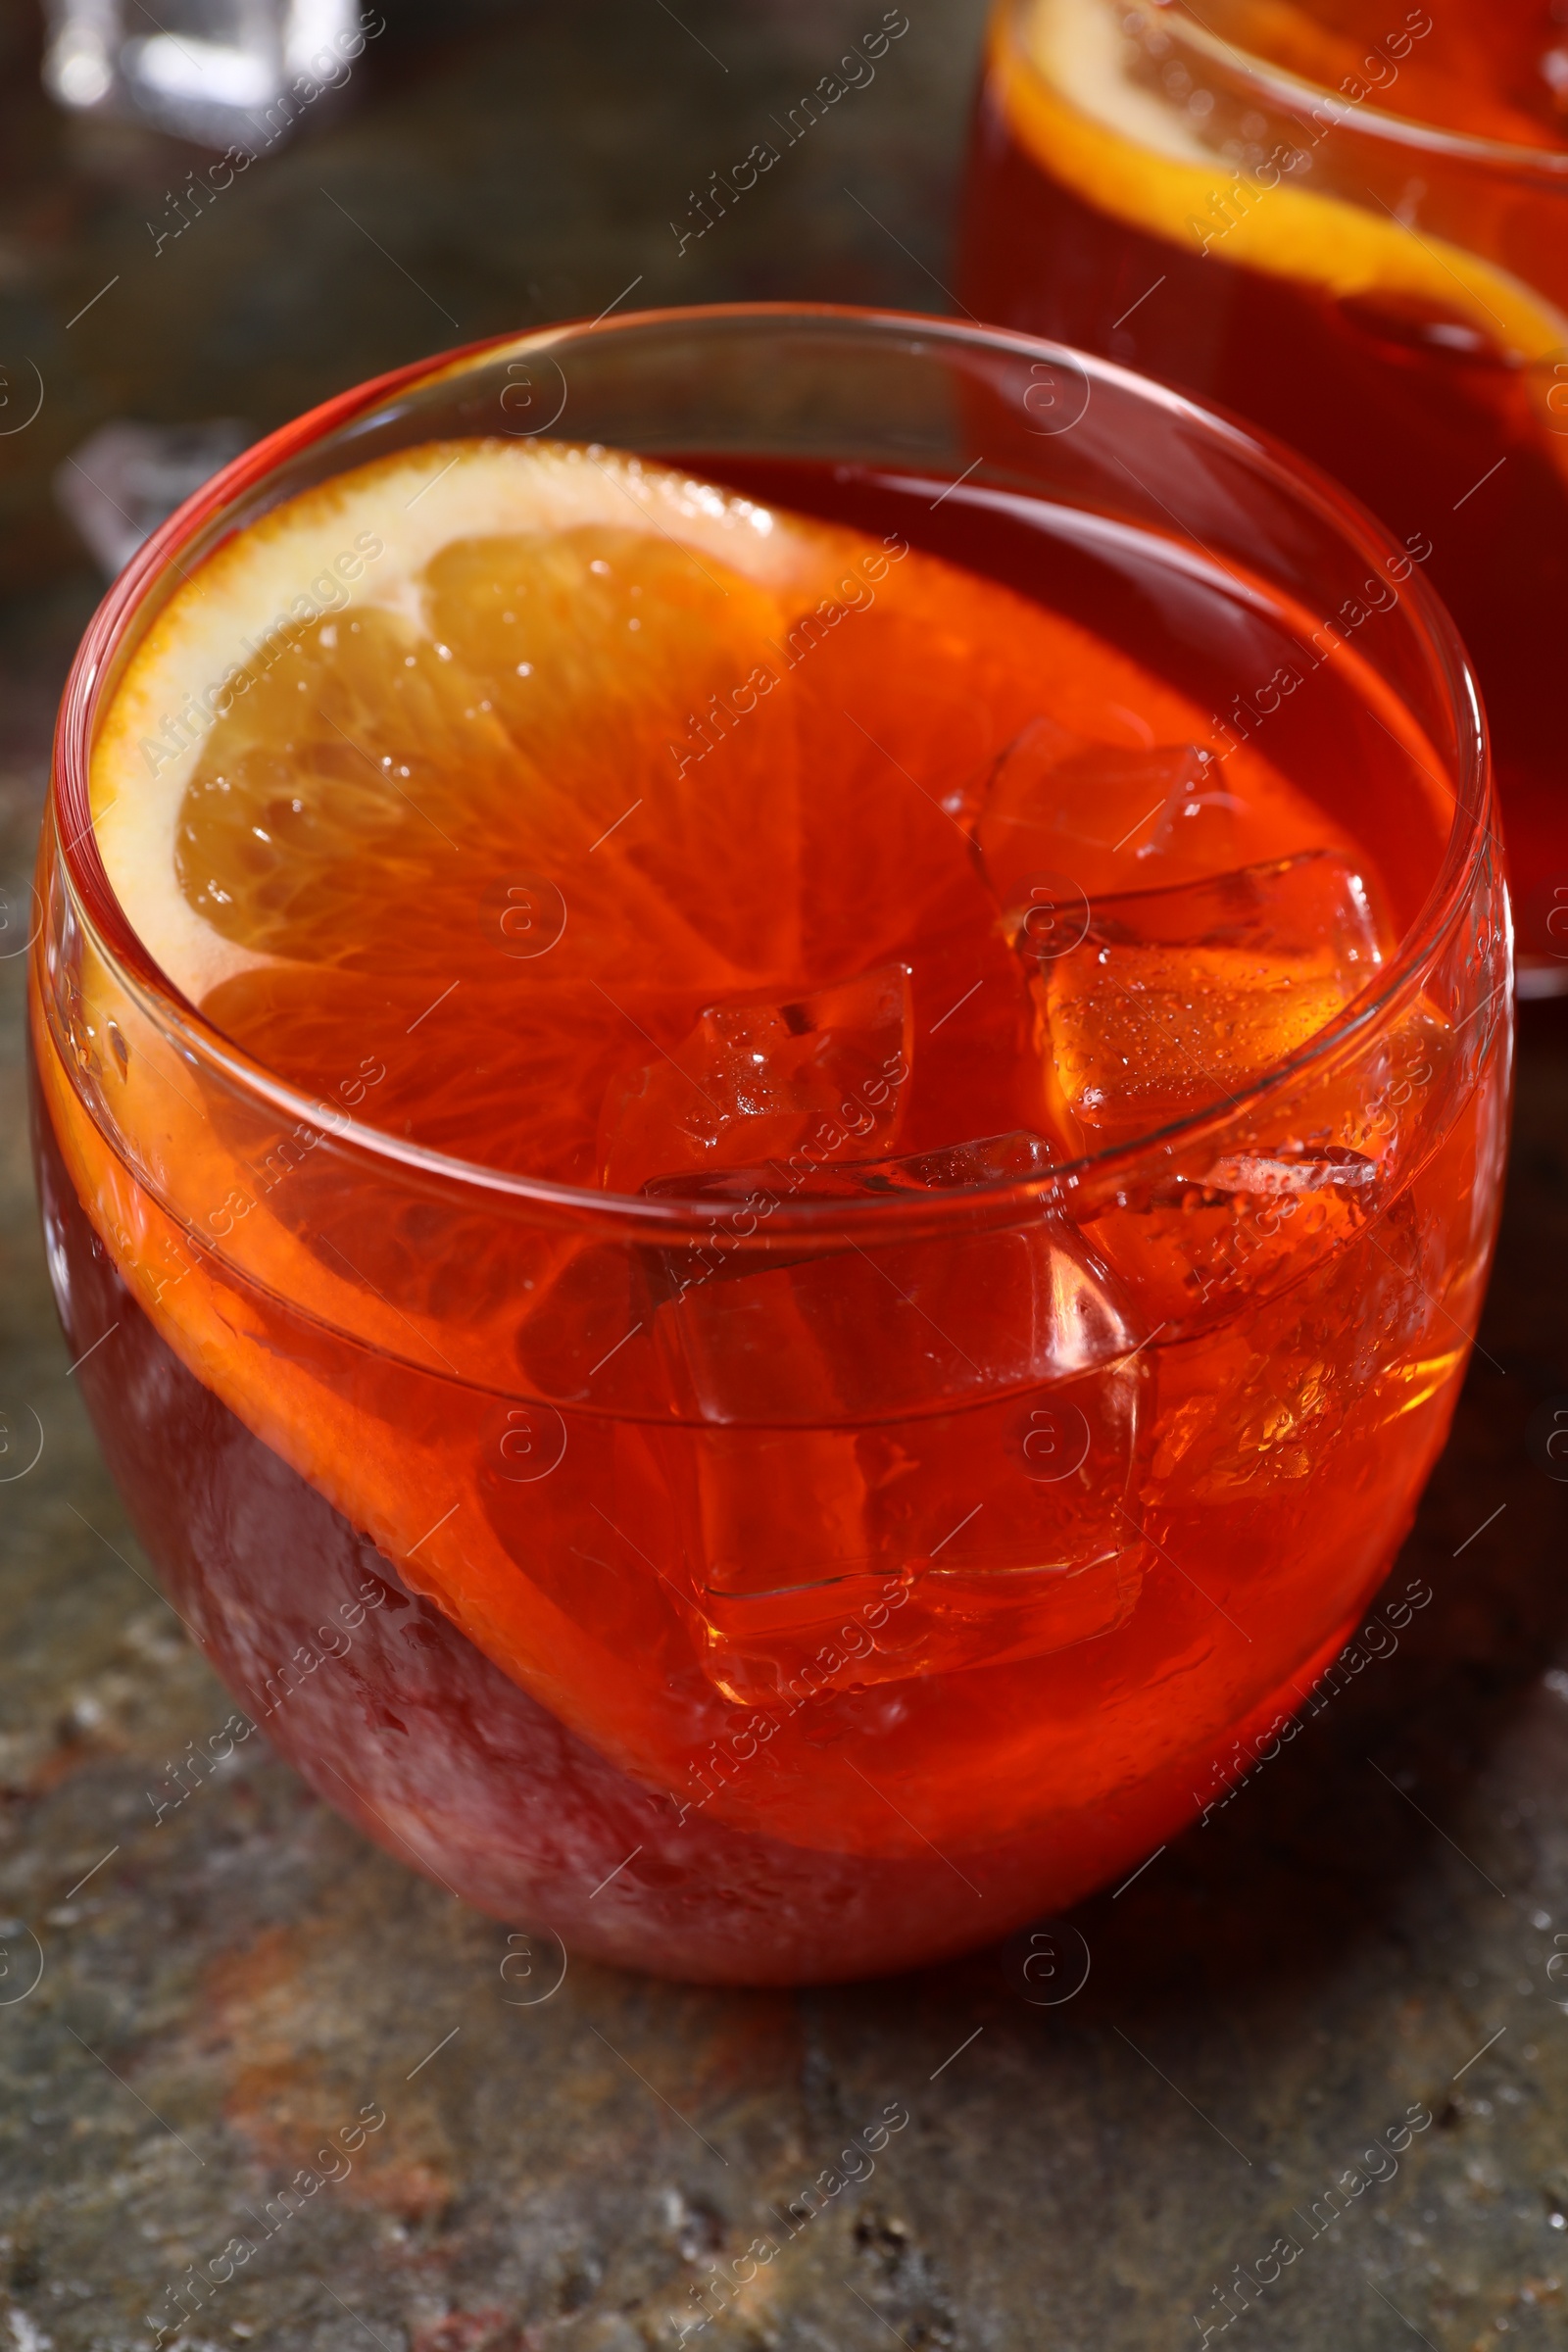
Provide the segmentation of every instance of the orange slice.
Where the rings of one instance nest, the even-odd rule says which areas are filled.
[[[95,825],[109,877],[161,966],[194,999],[265,956],[399,971],[435,968],[451,956],[428,852],[458,818],[464,848],[517,828],[519,798],[539,850],[586,848],[626,809],[619,789],[629,748],[682,737],[706,694],[734,688],[737,664],[816,593],[837,553],[832,532],[785,527],[766,510],[612,453],[554,444],[437,443],[361,469],[296,498],[223,546],[161,613],[121,687],[95,752],[92,780]],[[356,915],[351,953],[341,921],[343,870],[351,862],[376,887],[379,929]],[[722,933],[700,947],[665,933],[657,946],[679,964],[723,965]],[[635,874],[620,860],[598,900],[612,899],[618,923]]]

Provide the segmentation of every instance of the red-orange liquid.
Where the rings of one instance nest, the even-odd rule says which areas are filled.
[[[489,1387],[335,1332],[175,1236],[170,1272],[119,1271],[86,1141],[48,1063],[38,1153],[63,1309],[75,1352],[116,1325],[81,1374],[109,1458],[148,1545],[233,1690],[326,1798],[432,1875],[513,1921],[554,1927],[571,1946],[688,1976],[779,1982],[868,1973],[984,1940],[1127,1867],[1208,1798],[1239,1727],[1289,1710],[1386,1569],[1447,1427],[1494,1226],[1504,1081],[1496,1007],[1463,1026],[1418,1004],[1358,1070],[1273,1105],[1247,1145],[1297,1171],[1298,1194],[1260,1196],[1202,1156],[1152,1191],[1084,1200],[1073,1216],[969,1242],[808,1262],[798,1250],[755,1283],[691,1271],[698,1245],[634,1258],[588,1247],[552,1263],[553,1302]],[[852,470],[714,466],[741,487],[950,556],[1102,633],[1109,682],[1219,713],[1302,652],[1292,623],[1046,508]],[[909,1112],[893,1156],[1048,1123],[1018,1092],[1035,1064],[1036,985],[967,900],[975,866],[951,815],[934,805],[889,836],[890,802],[871,786],[839,796],[839,858],[878,894],[844,911],[797,987],[900,956],[915,971]],[[1358,861],[1395,930],[1408,922],[1431,880],[1443,814],[1348,649],[1273,705],[1255,742],[1211,724],[1206,743],[1253,807],[1249,860],[1302,851],[1301,818]],[[368,1055],[388,1068],[372,1115],[417,1139],[438,1084],[441,1147],[527,1165],[528,1134],[494,1075],[502,1024],[472,1065],[437,1041],[422,1063],[396,1060],[427,975],[377,974],[369,906],[351,1027],[230,990],[225,1016],[287,1076],[325,1091]],[[448,1349],[531,1259],[503,1250],[455,1272],[432,1233],[394,1235],[321,1149],[288,1170],[287,1213],[330,1273],[346,1262],[418,1313],[440,1313]],[[244,1333],[271,1366],[272,1446],[206,1389],[149,1321],[171,1281],[209,1293],[215,1329]],[[1050,1368],[1037,1282],[1068,1283],[1120,1334],[1076,1371]],[[901,773],[940,755],[899,720],[900,679],[861,679]],[[412,1541],[462,1475],[457,1563]],[[380,1519],[333,1507],[384,1439]],[[447,967],[485,985],[477,926],[452,917]],[[703,998],[645,1011],[678,1045]],[[854,618],[819,674],[854,686]],[[839,1387],[813,1390],[816,1344],[831,1323]],[[979,979],[974,1027],[942,1018]],[[314,1473],[290,1468],[308,1419]]]
[[[975,315],[1108,356],[1256,420],[1339,478],[1425,560],[1426,574],[1453,612],[1480,673],[1494,737],[1521,952],[1537,961],[1544,990],[1568,948],[1568,777],[1559,684],[1568,663],[1568,485],[1562,407],[1568,346],[1522,365],[1499,319],[1458,302],[1436,262],[1429,295],[1366,292],[1341,299],[1305,278],[1240,261],[1223,207],[1255,212],[1259,239],[1269,230],[1268,190],[1250,182],[1236,199],[1228,155],[1213,156],[1214,203],[1179,237],[1148,232],[1087,201],[1013,126],[994,74],[979,95],[962,232],[958,292]],[[1195,11],[1223,37],[1270,54],[1295,71],[1412,119],[1563,157],[1565,114],[1542,64],[1560,55],[1561,27],[1547,9],[1529,3],[1435,11],[1380,98],[1375,85],[1394,61],[1375,47],[1407,18],[1403,8],[1356,0],[1289,14],[1304,21],[1306,47],[1293,48],[1265,10]],[[1503,268],[1560,307],[1568,295],[1568,177],[1481,176],[1466,157],[1394,147],[1363,156],[1350,128],[1315,126],[1303,102],[1299,117],[1272,120],[1248,167],[1290,188],[1263,157],[1277,139],[1311,153],[1314,173],[1343,165],[1346,192],[1383,222],[1403,203],[1415,236],[1443,234]]]

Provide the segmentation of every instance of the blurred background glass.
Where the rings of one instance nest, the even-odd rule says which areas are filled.
[[[82,110],[104,108],[146,121],[193,139],[219,144],[234,138],[250,146],[285,131],[294,115],[287,101],[297,79],[336,84],[365,43],[357,0],[168,0],[164,18],[156,21],[129,0],[48,0],[45,85],[61,104]]]

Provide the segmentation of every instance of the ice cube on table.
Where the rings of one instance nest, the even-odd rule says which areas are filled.
[[[1237,865],[1235,816],[1242,804],[1224,788],[1219,760],[1212,751],[1190,743],[1128,748],[1083,741],[1050,719],[1037,719],[1001,755],[986,783],[971,824],[979,861],[992,888],[1004,902],[1032,875],[1045,872],[1063,876],[1087,894],[1146,887],[1222,872]]]
[[[1092,899],[1065,929],[1040,925],[1040,906],[1014,906],[1004,920],[1043,998],[1055,1081],[1066,1109],[1089,1148],[1128,1141],[1241,1094],[1267,1071],[1298,1053],[1368,985],[1383,959],[1365,884],[1351,863],[1336,852],[1312,851],[1196,883]]]
[[[753,994],[708,1006],[682,1044],[609,1088],[600,1126],[600,1163],[606,1189],[634,1193],[655,1177],[731,1168],[809,1150],[826,1158],[872,1156],[896,1142],[904,1117],[912,1034],[909,969],[891,962],[862,975],[807,992]]]

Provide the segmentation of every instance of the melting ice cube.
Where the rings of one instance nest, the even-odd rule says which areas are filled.
[[[1220,873],[1237,863],[1235,816],[1242,805],[1222,786],[1219,760],[1208,749],[1190,744],[1125,748],[1084,742],[1049,719],[1036,719],[1004,754],[990,774],[972,828],[984,874],[1004,902],[1030,876],[1043,871],[1064,875],[1089,895]]]
[[[1305,1046],[1372,978],[1383,958],[1364,882],[1343,856],[1316,850],[1200,882],[1094,900],[1071,929],[1039,948],[1038,908],[1014,906],[1004,920],[1044,1001],[1054,1076],[1067,1109],[1089,1145],[1127,1141],[1235,1095]]]
[[[602,1178],[608,1189],[634,1192],[659,1175],[730,1168],[803,1153],[810,1163],[883,1152],[898,1136],[904,1111],[912,1031],[909,967],[893,962],[860,976],[794,997],[757,994],[709,1006],[680,1047],[609,1089],[600,1129]]]

